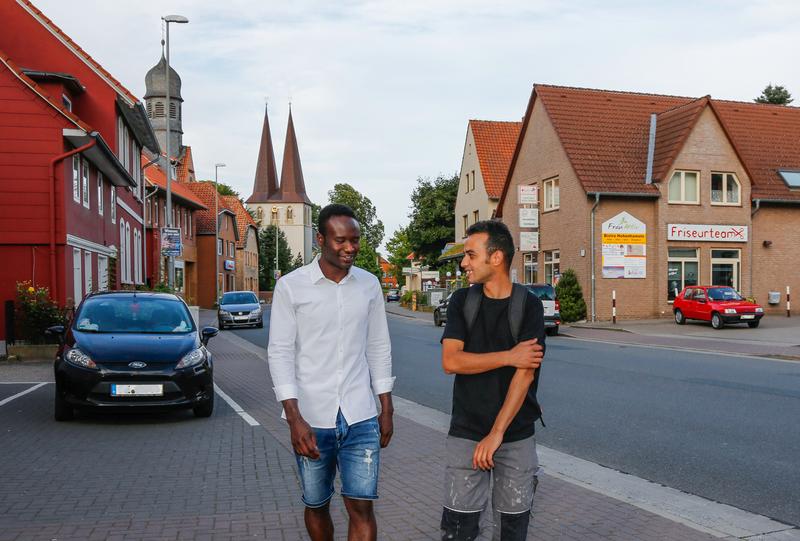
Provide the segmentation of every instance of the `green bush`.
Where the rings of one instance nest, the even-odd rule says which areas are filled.
[[[16,283],[16,325],[18,337],[31,344],[55,343],[55,338],[45,335],[45,330],[49,327],[55,325],[64,325],[66,321],[66,313],[50,298],[49,289],[45,287],[34,288],[29,280]]]
[[[411,303],[412,301],[412,292],[410,291],[406,291],[401,297],[401,303]]]
[[[561,319],[565,322],[573,322],[585,319],[586,315],[586,304],[584,300],[581,288],[574,270],[568,268],[561,276],[556,286],[556,296],[560,303],[560,309]]]

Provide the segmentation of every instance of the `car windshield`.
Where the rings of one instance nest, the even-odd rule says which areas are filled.
[[[541,285],[531,285],[527,288],[534,293],[540,300],[547,301],[551,301],[555,300],[556,296],[554,287],[550,285],[545,284]]]
[[[196,329],[192,318],[184,303],[178,300],[127,295],[121,296],[102,295],[85,300],[74,319],[74,330],[84,332],[107,333],[160,333],[164,334],[192,332]]]
[[[221,304],[258,304],[258,300],[254,294],[249,292],[232,292],[223,294]]]
[[[398,294],[398,290],[393,290],[395,289],[387,291],[389,293],[387,294],[394,295]]]
[[[733,288],[729,287],[718,287],[714,288],[708,288],[707,292],[709,299],[717,301],[734,301],[742,300],[742,298]]]

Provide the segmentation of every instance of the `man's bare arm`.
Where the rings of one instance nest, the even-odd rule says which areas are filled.
[[[510,350],[490,353],[470,353],[464,351],[464,342],[457,339],[445,338],[442,343],[442,362],[443,370],[448,374],[476,374],[507,366],[526,369],[534,369],[539,367],[544,354],[543,347],[539,344],[537,339],[528,340],[520,343]]]

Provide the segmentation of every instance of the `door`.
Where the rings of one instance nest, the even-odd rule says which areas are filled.
[[[82,283],[83,279],[82,272],[82,255],[80,249],[74,248],[73,251],[73,295],[74,305],[77,306],[82,299],[83,294],[82,291]]]
[[[740,289],[739,279],[740,259],[740,251],[737,249],[728,250],[718,249],[711,249],[711,285],[728,286],[733,288],[738,292]]]
[[[700,288],[695,290],[694,301],[693,305],[696,319],[710,321],[711,317],[711,307],[705,289]]]

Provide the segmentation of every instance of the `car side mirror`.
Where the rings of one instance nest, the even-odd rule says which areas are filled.
[[[203,345],[207,345],[210,339],[218,335],[219,331],[216,327],[204,327],[201,332],[201,341]]]
[[[45,330],[45,335],[50,336],[55,336],[60,344],[64,344],[65,327],[62,325],[56,325],[50,327]]]

